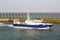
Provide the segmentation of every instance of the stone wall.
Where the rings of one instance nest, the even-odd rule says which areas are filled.
[[[39,20],[41,20],[42,19],[44,23],[49,23],[60,24],[60,18],[31,18],[31,20],[36,20],[34,19]],[[13,22],[13,20],[17,19],[15,20],[19,19],[19,20],[21,23],[25,21],[27,19],[25,18],[14,18],[16,19],[8,18],[0,18],[0,22]]]

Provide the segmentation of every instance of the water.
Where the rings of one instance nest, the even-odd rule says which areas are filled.
[[[8,27],[3,26],[5,27],[0,27],[0,40],[60,40],[60,24],[55,24],[52,28],[52,30],[48,31],[50,30],[31,30],[19,29],[14,28],[16,29]]]

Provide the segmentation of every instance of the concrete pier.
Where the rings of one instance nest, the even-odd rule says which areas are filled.
[[[35,20],[33,19],[39,20],[43,19],[43,22],[46,23],[51,23],[56,24],[60,24],[60,18],[31,18],[31,20]],[[15,19],[9,18],[0,18],[0,22],[11,22],[9,23],[13,22],[12,23],[14,22],[12,21],[16,19],[17,21],[19,19],[19,20],[22,24],[26,19],[26,18],[13,18]]]
[[[43,19],[44,24],[45,23],[49,23],[60,24],[60,13],[41,13],[33,12],[35,13],[31,12],[30,11],[29,16],[31,19],[32,20],[37,19],[35,20],[39,20]],[[0,13],[0,22],[8,22],[13,23],[13,20],[18,19],[21,21],[19,22],[24,22],[26,20],[27,16],[27,12],[24,13],[22,12],[18,13]]]

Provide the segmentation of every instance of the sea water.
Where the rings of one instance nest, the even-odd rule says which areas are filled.
[[[7,26],[1,27],[0,28],[0,40],[60,40],[60,24],[54,24],[54,26],[52,26],[52,30],[33,30],[21,29],[12,28]]]

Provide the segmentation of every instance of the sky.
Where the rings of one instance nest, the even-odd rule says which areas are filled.
[[[31,12],[60,12],[60,0],[0,0],[0,12],[26,12],[28,10]]]

